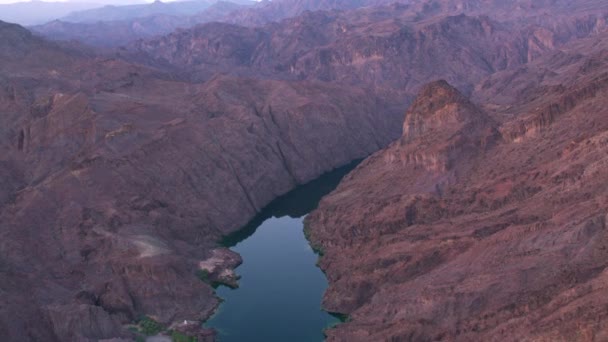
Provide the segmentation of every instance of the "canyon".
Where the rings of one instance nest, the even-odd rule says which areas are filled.
[[[325,253],[320,264],[331,282],[323,303],[327,309],[349,315],[350,321],[329,331],[328,341],[417,340],[590,341],[606,339],[605,271],[608,260],[606,256],[606,198],[605,175],[601,170],[606,161],[606,65],[606,34],[597,38],[582,42],[514,71],[496,74],[476,88],[474,94],[475,103],[443,80],[424,87],[406,114],[402,137],[390,146],[367,159],[340,184],[337,190],[322,200],[320,207],[307,218],[307,229],[315,245]]]
[[[74,57],[55,45],[41,41],[15,25],[2,24],[1,35],[11,38],[2,63],[6,77],[3,81],[2,152],[3,171],[1,225],[2,238],[3,302],[1,306],[2,337],[15,338],[27,330],[36,339],[55,335],[57,340],[110,338],[123,335],[119,322],[130,321],[145,313],[164,323],[205,318],[217,304],[211,288],[195,276],[198,263],[210,256],[216,240],[242,226],[273,199],[331,169],[367,155],[387,144],[399,134],[400,112],[383,112],[383,120],[371,120],[380,100],[360,90],[312,82],[292,82],[237,79],[219,76],[204,84],[187,84],[170,80],[170,76],[119,61]],[[23,301],[38,309],[16,320],[15,312],[25,312]],[[34,73],[37,68],[52,71],[51,75]]]
[[[307,237],[322,256],[318,262],[330,282],[322,303],[325,310],[349,316],[346,322],[326,331],[328,341],[606,340],[604,291],[606,200],[605,174],[608,5],[604,1],[454,0],[382,1],[280,0],[256,4],[219,2],[195,14],[160,15],[73,22],[55,21],[30,29],[0,21],[0,338],[7,341],[130,341],[140,337],[135,323],[146,319],[203,341],[214,341],[214,332],[201,325],[220,305],[212,284],[239,285],[232,270],[244,260],[221,244],[222,239],[241,230],[273,200],[335,168],[366,157],[305,220]]]

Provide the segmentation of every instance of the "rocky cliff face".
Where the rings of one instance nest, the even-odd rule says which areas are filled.
[[[475,105],[442,81],[426,86],[406,115],[403,137],[386,149],[373,155],[343,180],[338,189],[323,200],[319,208],[306,219],[311,239],[325,253],[320,262],[331,283],[323,304],[329,310],[349,314],[350,321],[328,331],[329,341],[432,340],[539,340],[543,341],[572,340],[588,341],[606,339],[606,252],[606,174],[600,170],[606,162],[606,84],[604,75],[608,69],[605,39],[584,42],[526,66],[528,72],[515,71],[502,73],[479,86],[474,98],[483,106]],[[489,96],[499,89],[506,89],[502,97]],[[513,133],[513,127],[521,127],[518,135]]]
[[[92,340],[131,336],[124,326],[145,314],[164,324],[207,318],[218,303],[210,286],[195,275],[207,259],[217,257],[216,241],[245,224],[271,200],[297,186],[354,159],[363,158],[400,135],[402,114],[361,89],[314,82],[263,81],[219,76],[201,85],[172,81],[170,76],[120,61],[78,55],[32,36],[24,28],[2,24],[0,99],[0,176],[0,334],[3,340],[18,340],[27,334],[31,340],[59,341]],[[229,255],[226,267],[234,267],[239,257]]]
[[[531,37],[528,43],[532,52],[529,58],[535,57],[555,40],[570,38],[573,32],[580,38],[584,31],[594,30],[599,26],[605,26],[606,18],[604,14],[608,9],[608,5],[598,0],[590,0],[580,1],[575,4],[569,1],[526,1],[522,0],[502,1],[457,0],[449,1],[418,0],[414,1],[370,0],[347,1],[325,0],[278,0],[258,3],[232,0],[211,3],[186,1],[181,4],[156,4],[130,6],[125,10],[118,7],[113,7],[79,13],[69,17],[32,27],[33,30],[47,38],[55,40],[76,40],[89,45],[104,47],[116,47],[128,44],[137,40],[168,34],[177,29],[186,29],[202,23],[221,22],[250,27],[261,27],[290,18],[295,18],[311,12],[321,11],[349,13],[353,15],[348,21],[364,17],[369,22],[377,21],[379,17],[374,13],[379,6],[387,6],[394,11],[391,15],[403,23],[404,18],[399,16],[399,11],[407,10],[407,21],[420,22],[434,17],[464,14],[470,16],[488,16],[492,19],[502,22],[512,22],[518,27],[533,24],[540,26],[534,33],[528,33]],[[343,25],[340,30],[351,25]],[[146,8],[145,12],[137,8]],[[547,11],[552,12],[549,17]]]
[[[169,33],[179,28],[189,28],[199,24],[210,22],[221,22],[252,27],[261,26],[288,18],[296,17],[307,11],[334,10],[347,10],[393,3],[389,0],[283,0],[258,2],[233,0],[216,2],[186,1],[174,4],[153,4],[118,7],[113,6],[73,13],[72,15],[40,25],[31,28],[47,38],[55,40],[77,40],[90,45],[105,47],[115,47],[141,39]]]
[[[465,92],[470,92],[475,84],[492,73],[520,66],[576,38],[591,36],[604,29],[607,10],[600,5],[590,6],[596,10],[580,9],[567,16],[557,15],[551,19],[536,17],[523,19],[520,15],[499,22],[490,15],[494,7],[481,5],[478,10],[456,15],[460,11],[448,9],[421,13],[415,5],[393,4],[346,11],[329,11],[307,12],[297,17],[260,27],[250,28],[228,24],[212,23],[175,33],[156,39],[139,42],[120,52],[121,56],[130,60],[176,71],[196,80],[206,80],[217,72],[253,77],[299,80],[319,80],[366,87],[382,94],[396,98],[414,94],[425,80],[443,78]]]

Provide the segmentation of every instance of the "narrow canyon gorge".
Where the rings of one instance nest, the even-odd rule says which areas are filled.
[[[285,219],[309,261],[316,253],[329,287],[315,305],[345,321],[310,334],[331,341],[598,341],[608,340],[608,306],[605,286],[608,153],[608,3],[601,0],[566,1],[562,0],[338,0],[208,1],[198,0],[83,9],[28,27],[0,20],[0,341],[138,341],[158,337],[207,342],[223,340],[206,322],[220,307],[218,284],[246,288],[248,259],[224,243],[228,237],[253,234],[261,222]],[[311,197],[301,187],[338,168],[362,159],[358,166]],[[317,278],[316,289],[325,290],[322,272],[309,262],[306,269]]]

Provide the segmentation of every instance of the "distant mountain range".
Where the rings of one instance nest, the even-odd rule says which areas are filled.
[[[151,4],[124,6],[108,6],[101,8],[76,12],[55,21],[33,27],[32,29],[45,37],[55,40],[76,40],[93,46],[114,47],[139,39],[170,33],[179,28],[188,28],[196,25],[213,21],[223,22],[246,26],[257,26],[297,16],[306,11],[333,10],[350,10],[365,7],[383,5],[399,2],[399,0],[282,0],[260,2],[245,0],[232,0],[222,1],[202,0],[200,1],[185,1],[168,3],[156,2]]]
[[[76,19],[72,22],[57,20],[41,25],[31,27],[32,30],[51,39],[68,41],[73,40],[100,47],[111,47],[124,45],[135,40],[149,38],[170,33],[178,29],[185,29],[202,23],[225,20],[231,13],[249,6],[253,6],[254,2],[237,0],[237,2],[219,1],[212,4],[206,3],[183,2],[171,4],[143,5],[125,6],[124,12],[121,7],[105,7],[101,9],[74,13],[70,17],[84,19],[90,17],[92,12],[100,11],[108,13],[107,18],[125,17],[129,15],[136,15],[140,13],[157,13],[141,17],[137,17],[121,20],[100,20],[96,22],[80,22]],[[171,8],[167,12],[181,12],[190,14],[183,15],[162,13],[161,8]],[[135,11],[131,8],[142,8],[146,10]],[[194,12],[189,13],[186,8]],[[106,18],[100,14],[99,18]],[[201,11],[195,11],[198,7]]]
[[[94,23],[112,21],[120,21],[146,17],[156,15],[181,16],[190,16],[200,12],[208,8],[219,1],[215,0],[193,0],[191,1],[180,1],[168,2],[156,1],[152,3],[140,4],[121,6],[110,5],[99,8],[85,10],[74,12],[62,18],[61,21],[77,23]],[[230,2],[241,4],[250,4],[252,1],[242,0],[234,0]]]
[[[119,1],[119,0],[81,0],[77,1],[57,2],[32,1],[14,3],[10,4],[0,4],[0,20],[8,22],[17,23],[23,25],[36,25],[45,23],[49,21],[64,17],[75,11],[83,11],[100,7],[105,4],[112,3],[125,5],[127,4],[144,3],[144,1],[136,0]]]

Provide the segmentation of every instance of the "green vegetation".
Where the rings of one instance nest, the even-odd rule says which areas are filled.
[[[175,330],[166,330],[161,324],[157,322],[153,319],[147,316],[142,316],[138,321],[137,326],[129,326],[127,329],[137,334],[135,338],[135,342],[145,342],[146,338],[145,336],[153,336],[162,333],[170,336],[173,342],[198,342],[198,338],[194,336],[189,336],[185,334]]]
[[[138,324],[141,332],[144,334],[149,336],[156,335],[164,330],[163,326],[151,318],[147,316],[145,316],[141,319],[140,319]]]
[[[184,334],[177,331],[172,331],[171,334],[171,338],[173,342],[198,342],[198,340],[196,337],[192,336],[188,336]]]

